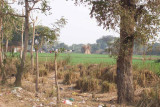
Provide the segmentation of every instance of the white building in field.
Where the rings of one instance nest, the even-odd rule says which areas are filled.
[[[72,53],[74,51],[72,50],[66,50],[63,52],[68,53]]]

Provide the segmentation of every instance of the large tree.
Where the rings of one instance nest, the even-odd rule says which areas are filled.
[[[76,2],[80,1],[81,2],[89,2],[87,3],[91,5],[91,11],[90,15],[96,18],[100,25],[107,29],[114,29],[119,28],[120,34],[120,47],[119,54],[117,60],[117,78],[118,100],[117,98],[118,103],[130,103],[134,101],[134,90],[133,86],[132,65],[132,61],[133,47],[135,38],[137,38],[141,40],[142,41],[146,41],[150,39],[148,38],[152,38],[157,35],[157,31],[159,27],[159,21],[160,23],[159,17],[160,9],[159,11],[160,5],[160,0],[76,0]]]
[[[57,40],[58,36],[60,36],[60,32],[61,28],[63,28],[67,23],[66,19],[62,17],[62,18],[58,20],[54,23],[51,25],[53,25],[52,28],[50,28],[46,26],[41,25],[35,26],[35,29],[36,37],[38,37],[40,41],[40,44],[41,46],[45,44],[43,43],[47,43],[52,44],[56,41],[54,40]]]
[[[3,0],[0,0],[0,67],[2,74],[1,72],[2,76],[2,81],[1,81],[3,85],[6,81],[6,75],[4,59],[5,59],[3,42],[4,42],[4,38],[6,41],[6,49],[8,45],[8,39],[12,38],[11,36],[13,28],[14,30],[13,22],[16,21],[16,18],[8,14],[6,14],[7,12],[14,13],[15,13],[12,8],[7,4],[9,3]]]
[[[41,10],[43,12],[47,11],[45,10],[50,10],[50,8],[47,4],[47,1],[45,0],[20,0],[22,1],[18,1],[22,4],[24,3],[25,11],[25,15],[21,17],[25,17],[25,28],[24,32],[25,36],[24,47],[23,53],[21,61],[21,65],[17,71],[15,83],[15,86],[21,86],[21,82],[22,76],[24,69],[26,56],[28,44],[29,34],[29,20],[30,12],[33,10]],[[34,6],[38,3],[41,3],[41,8],[37,7]]]
[[[106,49],[108,47],[108,43],[113,41],[113,40],[116,38],[111,35],[106,35],[108,36],[103,36],[103,37],[96,40],[96,42],[100,47],[102,49]]]

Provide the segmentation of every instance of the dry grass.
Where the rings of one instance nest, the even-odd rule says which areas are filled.
[[[44,91],[45,93],[45,97],[50,98],[51,97],[55,97],[56,95],[56,89],[54,88],[48,88]]]
[[[74,83],[78,80],[80,76],[79,73],[70,71],[65,74],[63,83],[69,85],[70,85]]]
[[[82,78],[78,80],[77,80],[76,84],[76,88],[82,90],[80,91],[85,92],[98,91],[100,89],[99,82],[99,80],[94,78],[93,78],[86,77]]]
[[[112,83],[107,82],[109,81],[104,81],[102,84],[101,92],[105,93],[106,92],[112,92],[116,91],[116,84]]]
[[[44,65],[40,65],[39,68],[39,75],[40,77],[47,76],[48,75],[48,71],[45,67]]]
[[[64,79],[64,77],[66,73],[67,72],[58,71],[57,76],[58,79]]]
[[[76,85],[76,88],[81,90],[83,92],[89,91],[106,92],[115,91],[116,89],[116,66],[110,66],[112,65],[105,67],[104,65],[100,64],[99,65],[95,64],[87,65],[89,66],[83,65],[81,63],[81,65],[69,67],[70,72],[66,73],[64,77],[64,84],[73,84],[76,81]],[[134,86],[135,90],[142,87],[151,87],[151,85],[155,84],[155,82],[159,80],[159,77],[154,73],[150,71],[146,70],[135,70],[137,71],[133,71]],[[72,71],[76,71],[76,73],[80,75],[79,79],[77,81],[76,80],[74,77],[78,78],[75,76],[75,72],[74,72]],[[62,73],[61,75],[63,75]],[[94,87],[93,85],[94,83]]]
[[[134,71],[133,74],[134,81],[137,83],[134,85],[139,85],[141,87],[149,87],[155,84],[159,79],[159,78],[154,72],[146,70],[141,70],[139,71]]]
[[[140,100],[138,102],[136,106],[139,107],[160,107],[160,101],[159,103],[160,100],[160,96],[159,98],[160,92],[158,89],[160,88],[156,89],[152,88],[146,88],[148,89],[144,89],[140,96]]]
[[[58,64],[58,79],[63,79],[63,83],[69,85],[76,85],[75,87],[81,91],[81,92],[108,93],[115,92],[116,90],[116,66],[109,66],[100,64],[82,65],[75,65],[73,66],[67,65],[67,63],[63,61],[59,61]],[[137,106],[140,107],[159,107],[160,105],[159,100],[160,102],[160,94],[159,87],[155,89],[155,83],[156,85],[158,80],[159,82],[159,77],[154,73],[148,70],[140,70],[136,69],[134,72],[133,70],[134,87],[136,89],[144,87],[149,87],[141,93]],[[40,93],[43,93],[46,98],[51,98],[55,96],[56,94],[55,90],[53,87],[53,79],[51,84],[48,73],[52,73],[49,71],[54,71],[54,63],[52,62],[47,62],[46,65],[42,65],[44,64],[42,63],[39,64],[39,71],[40,75],[39,81]],[[35,93],[35,75],[33,75],[30,71],[30,61],[27,61],[26,65],[25,66],[25,71],[23,77],[23,81],[25,81],[23,84],[23,88],[28,91],[31,92]],[[19,68],[19,62],[17,63],[17,67],[14,63],[20,60],[16,59],[13,59],[13,64],[9,64],[10,60],[7,60],[6,66],[6,70],[8,70],[8,76],[14,73],[14,75]],[[66,85],[63,87],[67,87]]]
[[[109,66],[111,67],[106,67],[101,70],[100,73],[101,75],[98,77],[104,81],[107,81],[111,83],[116,83],[116,67],[114,66]]]

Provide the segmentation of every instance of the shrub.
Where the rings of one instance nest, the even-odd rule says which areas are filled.
[[[72,85],[71,84],[76,82],[77,79],[79,79],[79,73],[75,72],[73,72],[69,71],[69,72],[65,74],[63,83],[68,85]]]
[[[66,72],[64,71],[58,71],[57,76],[58,79],[64,79],[64,77],[66,74]]]
[[[133,73],[133,77],[136,82],[137,80],[137,84],[142,87],[143,87],[146,86],[144,87],[150,86],[155,84],[153,83],[156,83],[159,79],[159,78],[154,72],[146,70],[141,70],[139,71],[134,71]]]
[[[48,74],[48,70],[46,69],[44,65],[40,65],[42,66],[39,66],[39,76],[41,77],[49,75]]]
[[[46,69],[49,71],[54,71],[55,69],[54,62],[52,61],[48,62],[46,65]]]
[[[115,85],[114,83],[109,83],[108,81],[104,81],[102,84],[101,92],[112,92],[116,90]]]
[[[144,89],[140,96],[141,100],[140,98],[136,106],[139,107],[160,107],[160,101],[159,103],[160,99],[159,97],[160,93],[157,89],[151,88],[146,88],[148,89]]]
[[[99,80],[94,78],[84,77],[82,78],[78,80],[77,80],[76,84],[76,88],[81,90],[83,92],[90,91],[88,92],[95,91],[99,90],[100,86],[99,85]]]
[[[108,67],[104,68],[104,69],[100,71],[101,75],[101,76],[98,77],[104,81],[107,81],[112,83],[116,83],[116,71],[115,67]]]

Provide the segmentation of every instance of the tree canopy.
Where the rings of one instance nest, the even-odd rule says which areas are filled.
[[[119,16],[123,16],[126,17],[124,15],[130,14],[132,13],[134,17],[134,19],[130,23],[130,16],[126,18],[125,19],[126,23],[128,23],[127,25],[123,25],[127,28],[126,29],[126,32],[130,33],[132,31],[129,29],[127,31],[127,29],[130,26],[134,26],[131,24],[132,22],[135,26],[134,31],[134,37],[140,39],[142,43],[143,42],[147,41],[146,42],[150,39],[152,39],[156,36],[158,36],[157,33],[160,30],[158,30],[160,27],[160,21],[159,17],[160,11],[160,0],[76,0],[76,3],[89,3],[87,4],[91,5],[91,11],[90,13],[91,17],[95,17],[99,25],[103,26],[106,29],[111,29],[115,30],[119,32],[120,22],[121,17]],[[130,7],[128,10],[126,10],[127,6],[122,6],[125,5],[127,3],[134,8],[131,9]]]

